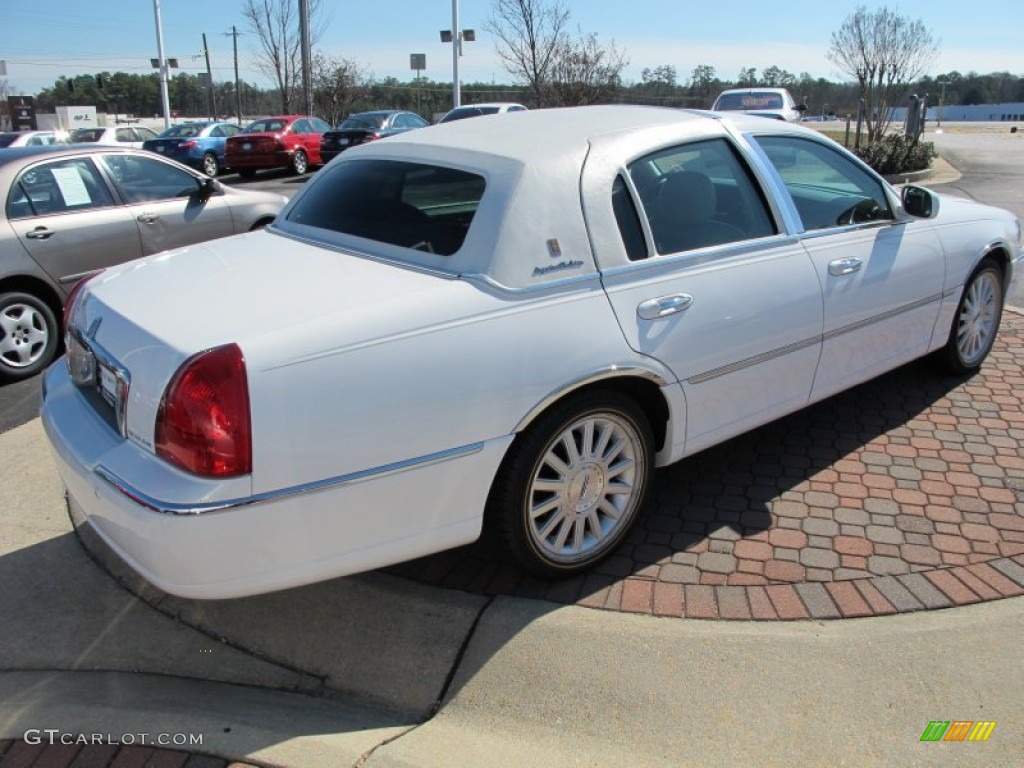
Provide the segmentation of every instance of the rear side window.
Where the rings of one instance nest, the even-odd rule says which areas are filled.
[[[98,174],[91,160],[83,158],[56,161],[35,166],[23,172],[12,187],[6,210],[8,219],[14,220],[36,216],[71,213],[113,205],[113,199]]]
[[[444,255],[452,255],[461,247],[485,190],[486,183],[482,176],[446,167],[389,160],[359,160],[340,164],[323,170],[315,188],[297,203],[286,219],[295,223],[343,233],[393,245]]]
[[[714,139],[672,147],[641,158],[630,164],[628,169],[650,227],[657,254],[668,254],[775,235],[778,231],[768,209],[764,197],[746,165],[726,140]],[[631,237],[623,227],[623,217],[616,213],[628,249]],[[638,251],[630,249],[630,259]]]

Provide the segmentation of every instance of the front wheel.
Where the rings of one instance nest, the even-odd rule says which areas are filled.
[[[304,175],[308,170],[309,165],[307,156],[303,150],[296,150],[292,159],[292,170],[297,175]]]
[[[500,524],[504,544],[519,563],[531,573],[546,578],[561,578],[587,570],[609,555],[628,533],[634,523],[645,496],[653,468],[653,435],[646,416],[631,399],[615,391],[596,390],[572,397],[547,412],[517,438],[504,462],[489,498],[489,519]]]
[[[58,348],[59,336],[58,323],[52,310],[44,301],[30,294],[20,293],[0,294],[0,380],[15,381],[31,377],[46,367],[52,360]]]
[[[205,153],[202,159],[202,168],[204,173],[209,177],[214,178],[218,175],[220,168],[218,160],[214,153]]]
[[[960,374],[977,370],[988,355],[994,343],[1000,324],[1003,300],[1003,274],[996,262],[990,258],[986,258],[981,263],[966,284],[955,314],[946,345],[936,353],[936,359],[945,370]]]

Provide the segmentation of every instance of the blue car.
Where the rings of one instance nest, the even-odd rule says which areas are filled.
[[[163,132],[156,138],[143,142],[143,149],[158,153],[200,170],[210,177],[215,177],[225,169],[225,146],[227,138],[242,132],[243,128],[237,124],[225,122],[189,122],[172,126]]]

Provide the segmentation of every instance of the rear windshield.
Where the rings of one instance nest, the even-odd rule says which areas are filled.
[[[172,126],[160,134],[160,138],[189,138],[198,136],[201,132],[204,126],[200,125],[186,124]]]
[[[18,134],[16,133],[0,133],[0,147],[7,147],[17,138]]]
[[[780,109],[784,107],[782,95],[776,93],[766,92],[751,92],[747,93],[722,94],[715,106],[716,110],[726,111],[733,110],[747,110]]]
[[[348,234],[380,242],[447,256],[455,253],[462,245],[485,189],[485,179],[479,175],[441,166],[398,161],[367,159],[341,163],[321,170],[315,187],[297,203],[287,216],[289,222]]]
[[[284,130],[286,126],[285,120],[259,120],[252,123],[245,129],[244,133],[260,133],[265,132],[276,133]]]
[[[387,119],[387,115],[355,115],[347,118],[339,125],[338,130],[346,131],[365,130],[376,130],[383,127]]]
[[[495,114],[499,112],[499,107],[491,106],[487,107],[475,106],[459,107],[445,115],[441,122],[449,122],[457,120],[489,114]]]
[[[93,129],[74,129],[69,136],[72,143],[87,142],[97,142],[101,137],[104,129],[99,128]]]

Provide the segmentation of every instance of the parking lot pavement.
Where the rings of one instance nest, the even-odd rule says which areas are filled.
[[[514,595],[622,612],[707,619],[761,620],[828,619],[890,614],[965,604],[1024,594],[1024,316],[1007,312],[993,353],[977,376],[957,377],[935,374],[925,360],[915,363],[658,472],[645,511],[628,542],[592,574],[553,584],[539,582],[496,560],[476,545],[393,567],[390,572],[418,581],[482,594]]]

